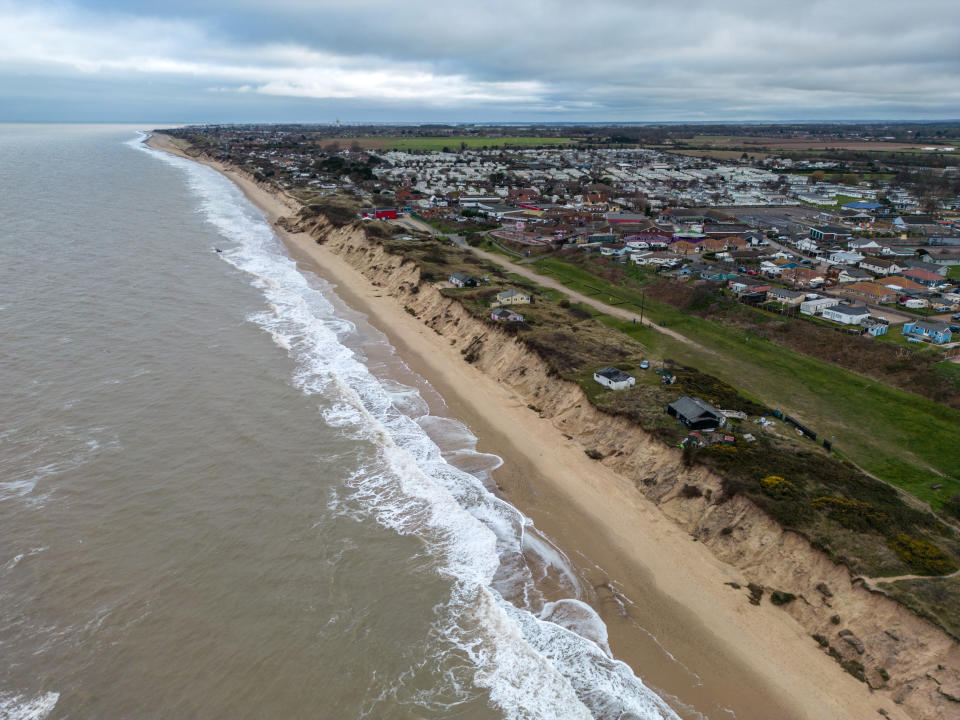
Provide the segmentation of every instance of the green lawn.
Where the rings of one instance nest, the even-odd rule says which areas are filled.
[[[957,437],[960,426],[960,412],[833,365],[757,338],[748,333],[716,324],[646,297],[643,301],[645,316],[682,334],[704,347],[703,351],[650,328],[606,316],[603,321],[640,341],[661,357],[668,357],[716,376],[740,389],[746,396],[768,406],[794,415],[824,438],[834,438],[837,449],[867,471],[904,488],[937,507],[951,494],[960,493],[960,444]],[[640,291],[616,286],[580,268],[550,257],[532,264],[538,271],[555,278],[568,287],[606,302],[639,312]],[[942,490],[931,490],[931,482],[942,482]]]
[[[949,266],[948,274],[948,278],[951,280],[960,282],[960,265]]]
[[[486,147],[505,147],[509,146],[524,147],[567,144],[573,141],[569,138],[541,137],[488,137],[466,136],[453,136],[449,137],[392,137],[376,138],[377,144],[384,149],[395,149],[403,151],[441,151],[444,147],[454,152],[464,145],[472,149]]]

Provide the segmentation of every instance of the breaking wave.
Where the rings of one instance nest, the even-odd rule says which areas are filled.
[[[458,421],[431,416],[417,390],[373,375],[360,356],[343,342],[357,331],[353,324],[336,315],[329,286],[300,272],[263,216],[231,182],[210,168],[144,147],[143,136],[129,143],[184,171],[204,216],[225,239],[221,258],[246,274],[263,295],[266,307],[248,319],[265,330],[296,364],[291,381],[304,393],[317,398],[326,424],[366,440],[375,448],[375,461],[366,463],[345,484],[352,503],[396,533],[416,535],[426,543],[440,573],[450,581],[449,599],[437,612],[433,641],[437,644],[437,657],[456,657],[461,664],[449,674],[449,683],[456,687],[464,673],[507,718],[556,718],[653,719],[678,717],[664,701],[610,653],[605,625],[591,607],[577,599],[583,593],[567,559],[523,514],[490,491],[489,474],[500,462],[497,457],[475,452],[475,438]],[[539,589],[546,577],[569,598],[548,600]],[[345,501],[335,487],[331,502],[339,507]],[[455,687],[447,695],[466,691]]]

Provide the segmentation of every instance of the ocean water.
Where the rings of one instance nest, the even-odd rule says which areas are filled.
[[[145,148],[142,134],[124,126],[0,126],[0,503],[0,720],[55,718],[676,718],[675,710],[610,652],[605,625],[585,601],[584,583],[559,547],[493,491],[491,476],[501,458],[478,452],[470,429],[444,413],[444,400],[404,364],[384,337],[342,301],[330,284],[297,268],[260,213],[230,182],[210,169]]]

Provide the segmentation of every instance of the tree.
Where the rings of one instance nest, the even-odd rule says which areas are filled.
[[[815,170],[808,178],[808,184],[814,184],[819,183],[824,181],[825,177],[825,172],[822,170]]]

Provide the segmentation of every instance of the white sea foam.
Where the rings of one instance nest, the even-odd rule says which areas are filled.
[[[356,353],[341,342],[355,327],[335,315],[332,303],[298,269],[259,211],[252,207],[233,184],[209,168],[145,148],[137,138],[130,143],[185,171],[188,183],[199,198],[201,212],[225,240],[220,258],[246,273],[265,298],[266,309],[249,317],[297,362],[292,382],[305,393],[320,398],[324,421],[350,435],[367,439],[376,449],[378,460],[357,471],[348,483],[352,497],[379,522],[401,534],[415,534],[428,544],[442,574],[451,580],[450,600],[440,614],[435,634],[469,662],[474,685],[487,689],[492,702],[510,718],[677,718],[669,706],[623,664],[610,657],[605,627],[593,610],[575,598],[546,604],[535,586],[544,573],[553,571],[574,596],[579,586],[565,556],[533,528],[529,519],[485,488],[482,477],[500,458],[471,474],[451,464],[427,430],[457,455],[475,451],[468,429],[454,421],[426,417],[426,404],[415,400],[416,390],[376,378]],[[334,493],[331,505],[341,507],[344,499]]]
[[[25,698],[19,695],[0,693],[0,720],[44,720],[54,708],[59,698],[59,693],[49,692],[33,698]]]

